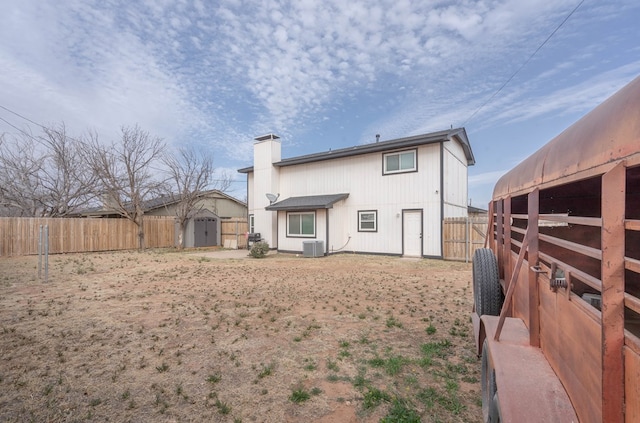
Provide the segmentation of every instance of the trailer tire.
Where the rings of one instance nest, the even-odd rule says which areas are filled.
[[[499,279],[498,262],[492,250],[485,248],[475,250],[472,263],[473,273],[473,281],[475,308],[478,316],[486,315],[499,316],[504,301],[504,297]]]
[[[486,423],[500,421],[498,420],[492,420],[495,418],[496,414],[497,403],[493,403],[495,399],[497,402],[497,386],[495,378],[495,371],[490,362],[488,354],[488,343],[486,339],[483,343],[481,359],[481,385],[483,421]]]
[[[489,411],[489,421],[492,423],[497,423],[501,422],[499,401],[498,392],[496,391],[493,398]],[[495,371],[494,374],[495,376]]]

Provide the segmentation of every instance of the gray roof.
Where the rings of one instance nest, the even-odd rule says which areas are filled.
[[[172,195],[165,195],[144,201],[142,204],[142,209],[146,212],[174,204],[179,203],[181,198],[179,194]],[[97,216],[118,214],[115,209],[102,205],[103,206],[94,207],[81,210],[74,214],[81,215],[97,215]],[[199,198],[205,198],[209,196],[217,196],[217,198],[228,199],[246,207],[245,203],[219,190],[214,189],[212,190],[203,191],[198,194]],[[123,205],[128,210],[133,211],[131,203],[127,203]]]
[[[467,158],[467,164],[472,165],[476,163],[464,128],[455,128],[421,135],[368,144],[301,156],[281,160],[273,164],[274,166],[281,167],[346,157],[377,152],[394,150],[427,144],[438,143],[449,141],[455,138],[460,142]],[[238,170],[239,173],[248,173],[253,171],[253,166],[244,168]]]
[[[284,210],[288,211],[299,210],[306,210],[325,209],[332,208],[334,203],[347,198],[350,195],[347,193],[340,193],[342,194],[319,195],[310,196],[292,197],[283,200],[272,204],[264,209],[272,211],[277,210]]]

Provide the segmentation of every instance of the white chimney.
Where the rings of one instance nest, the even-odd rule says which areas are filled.
[[[255,138],[254,148],[253,185],[253,210],[255,231],[260,233],[263,239],[269,243],[270,248],[277,248],[277,212],[265,210],[265,207],[270,206],[270,202],[266,195],[279,193],[279,168],[272,165],[281,160],[281,144],[277,135],[273,134],[268,134]]]

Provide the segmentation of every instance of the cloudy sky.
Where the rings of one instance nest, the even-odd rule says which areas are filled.
[[[478,164],[470,168],[470,198],[474,206],[486,206],[497,178],[640,73],[640,3],[636,0],[511,0],[458,1],[356,0],[222,0],[218,1],[196,0],[2,0],[0,19],[0,133],[17,134],[17,128],[35,131],[39,128],[16,114],[45,125],[64,122],[69,133],[79,135],[93,129],[104,139],[117,139],[120,126],[136,124],[176,146],[191,142],[215,151],[217,168],[230,169],[237,180],[230,193],[244,200],[244,176],[234,170],[252,164],[252,138],[272,131],[282,137],[284,158],[376,141],[375,134],[386,140],[454,127],[465,126]],[[500,92],[497,91],[521,68]]]

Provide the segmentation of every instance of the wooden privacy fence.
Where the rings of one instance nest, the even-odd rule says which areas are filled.
[[[40,225],[48,225],[49,231],[49,254],[62,253],[121,250],[138,249],[137,227],[131,221],[121,218],[18,218],[0,217],[0,256],[34,255],[38,253],[38,242]],[[175,245],[175,232],[174,217],[164,217],[144,216],[145,246],[149,248],[171,247]]]
[[[484,246],[484,241],[487,228],[488,219],[485,215],[480,217],[456,218],[448,218],[443,221],[443,257],[447,260],[455,260],[469,262],[472,258],[475,251]]]
[[[238,248],[246,248],[247,244],[247,239],[246,234],[248,231],[248,221],[244,218],[234,218],[228,219],[221,220],[221,246],[235,245]]]

